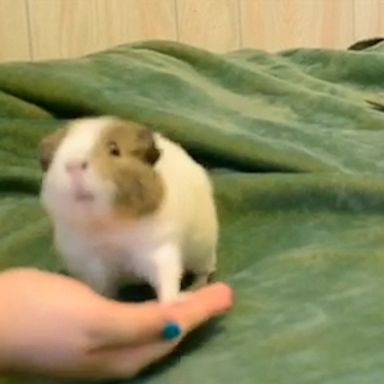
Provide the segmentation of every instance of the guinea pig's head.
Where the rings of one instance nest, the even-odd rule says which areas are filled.
[[[136,123],[111,117],[77,119],[43,139],[40,145],[39,154],[41,167],[44,173],[41,195],[43,205],[49,214],[55,221],[60,220],[85,222],[90,220],[116,216],[134,219],[155,212],[160,205],[163,197],[163,185],[155,166],[160,156],[154,134],[145,127]]]

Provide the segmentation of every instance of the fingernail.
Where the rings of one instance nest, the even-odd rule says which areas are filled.
[[[162,338],[165,340],[170,341],[175,339],[180,336],[181,332],[181,330],[178,324],[171,322],[169,322],[165,324],[165,325],[162,332]]]

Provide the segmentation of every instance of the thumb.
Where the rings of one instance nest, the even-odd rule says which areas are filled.
[[[188,333],[198,326],[211,318],[222,314],[228,311],[233,306],[233,294],[231,289],[223,283],[216,283],[189,294],[185,299],[169,307],[167,311],[168,319],[178,324],[181,328],[183,333]]]
[[[139,304],[129,304],[112,301],[108,301],[105,306],[102,315],[99,319],[97,329],[94,331],[95,349],[114,348],[118,348],[148,343],[161,340],[164,327],[168,322],[176,323],[180,328],[181,332],[186,333],[211,317],[218,315],[228,310],[232,304],[232,293],[229,287],[221,283],[217,283],[200,290],[189,294],[185,300],[167,306],[154,302]]]

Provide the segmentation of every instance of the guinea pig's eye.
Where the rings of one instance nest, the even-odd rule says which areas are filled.
[[[108,151],[111,156],[119,157],[121,154],[120,150],[116,143],[112,141],[108,143]]]

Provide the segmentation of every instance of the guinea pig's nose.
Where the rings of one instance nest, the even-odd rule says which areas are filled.
[[[85,160],[71,160],[66,163],[66,170],[69,172],[74,172],[84,170],[87,168],[88,164]]]

